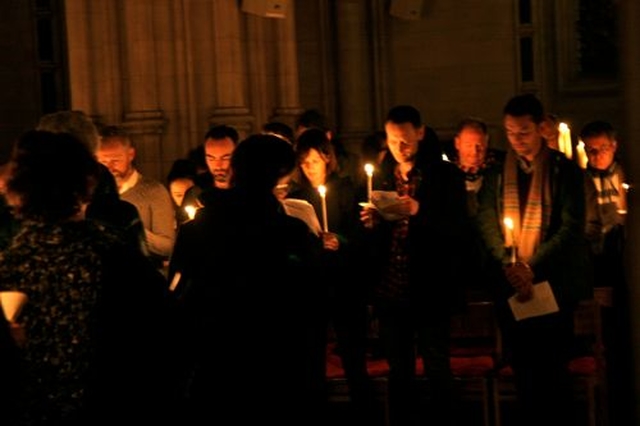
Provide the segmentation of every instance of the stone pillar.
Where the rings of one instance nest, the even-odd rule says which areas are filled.
[[[276,23],[277,73],[277,82],[276,105],[270,120],[283,122],[293,127],[296,118],[303,110],[300,104],[297,50],[294,3],[293,1],[288,4],[287,16],[283,19]]]
[[[153,0],[121,1],[122,25],[122,32],[123,66],[125,79],[124,84],[124,117],[122,125],[128,129],[136,146],[137,158],[136,165],[143,174],[157,178],[161,177],[163,172],[162,163],[163,159],[161,142],[166,120],[160,105],[158,94],[158,78],[156,66],[156,52],[154,28]]]
[[[337,129],[340,137],[349,151],[359,153],[360,145],[364,136],[372,132],[375,128],[373,117],[375,101],[372,72],[372,63],[368,24],[369,13],[372,3],[366,0],[342,0],[335,3],[336,46],[337,70],[338,77],[336,82],[338,90],[337,111],[338,122]],[[373,2],[373,8],[378,3]]]
[[[627,220],[628,234],[628,243],[626,257],[627,264],[626,268],[629,293],[628,309],[631,315],[631,344],[634,362],[634,371],[628,373],[634,377],[635,393],[633,399],[636,419],[640,419],[640,308],[640,269],[637,265],[637,261],[640,257],[640,122],[640,56],[640,46],[637,42],[640,38],[640,2],[633,0],[624,0],[619,2],[620,6],[621,49],[620,54],[623,75],[621,91],[624,97],[625,127],[621,133],[624,138],[622,142],[624,148],[629,181],[632,187],[628,195],[628,216]],[[637,420],[629,419],[629,424],[637,424]]]
[[[68,50],[69,81],[70,95],[70,105],[72,109],[81,110],[89,114],[95,112],[90,110],[91,103],[91,95],[93,91],[90,64],[92,46],[90,42],[89,31],[88,7],[86,0],[68,0],[64,2],[67,34]]]
[[[226,124],[234,126],[239,131],[241,139],[246,137],[251,130],[254,119],[247,105],[247,95],[246,91],[247,75],[243,53],[241,22],[241,13],[238,6],[238,2],[234,0],[216,0],[212,5],[213,15],[211,21],[214,34],[214,50],[211,54],[211,58],[215,65],[214,75],[216,80],[215,85],[216,97],[214,106],[209,115],[208,120],[209,125]]]

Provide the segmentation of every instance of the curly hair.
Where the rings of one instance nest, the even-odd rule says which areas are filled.
[[[15,144],[9,164],[9,174],[7,182],[7,194],[19,218],[53,223],[67,220],[81,211],[83,204],[89,202],[98,180],[99,165],[93,154],[82,141],[68,133],[54,133],[46,131],[29,131],[21,136]]]

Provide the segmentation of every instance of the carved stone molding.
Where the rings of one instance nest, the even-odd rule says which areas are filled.
[[[122,126],[126,128],[129,133],[133,135],[148,134],[164,134],[167,120],[162,110],[154,110],[152,111],[133,111],[125,113],[125,114]]]

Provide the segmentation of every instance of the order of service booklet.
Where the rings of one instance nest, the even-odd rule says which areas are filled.
[[[320,234],[321,229],[319,221],[315,211],[312,205],[308,201],[300,199],[291,198],[287,198],[281,201],[285,212],[285,213],[290,216],[298,218],[304,221],[312,232],[316,235]]]
[[[533,285],[533,296],[530,300],[523,302],[518,301],[515,295],[507,299],[516,320],[519,321],[528,318],[545,315],[558,312],[559,308],[551,287],[548,281],[544,281]]]

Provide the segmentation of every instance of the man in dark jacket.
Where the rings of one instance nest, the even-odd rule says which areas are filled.
[[[540,131],[544,115],[542,105],[536,97],[527,94],[513,97],[504,107],[504,127],[510,146],[503,166],[486,175],[479,196],[478,224],[494,263],[496,303],[499,309],[505,347],[509,351],[522,410],[518,425],[570,425],[570,387],[568,365],[573,335],[573,310],[578,301],[590,296],[590,285],[587,279],[586,243],[584,238],[585,218],[584,175],[577,165],[569,160],[560,152],[550,149],[544,142]],[[517,305],[535,298],[539,288],[533,284],[548,281],[560,311],[518,320],[509,308],[508,299],[514,295],[513,304]]]
[[[451,377],[449,362],[449,336],[451,315],[460,302],[462,285],[457,278],[459,256],[456,252],[463,240],[463,231],[466,227],[466,195],[463,175],[453,163],[443,161],[440,146],[434,132],[423,125],[418,111],[413,106],[403,105],[390,109],[385,124],[389,153],[376,176],[375,188],[398,192],[399,197],[394,205],[381,212],[368,206],[361,212],[361,219],[371,228],[376,261],[371,263],[380,266],[378,273],[370,275],[380,277],[380,281],[375,283],[374,304],[379,319],[381,336],[390,367],[389,397],[391,422],[394,426],[413,424],[419,417],[416,408],[417,396],[414,387],[415,365],[415,346],[422,357],[431,388],[431,398],[424,414],[438,424],[452,418]]]

